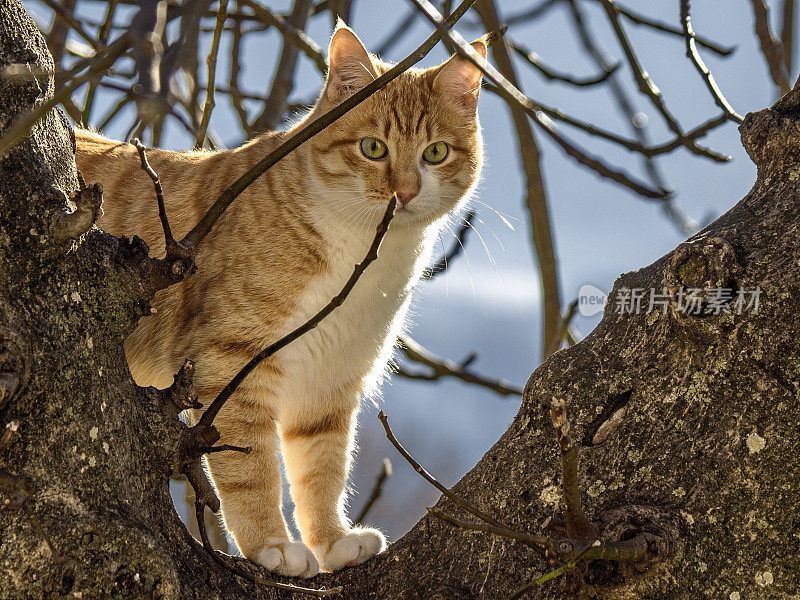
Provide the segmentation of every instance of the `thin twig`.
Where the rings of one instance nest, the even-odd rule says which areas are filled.
[[[781,43],[783,51],[784,62],[786,73],[791,77],[793,73],[793,59],[794,37],[796,24],[795,17],[795,0],[783,0],[782,20],[781,29]]]
[[[444,37],[444,33],[437,30],[403,60],[399,63],[329,111],[308,124],[300,131],[289,138],[226,188],[191,231],[181,240],[186,246],[195,247],[210,231],[214,224],[232,202],[253,182],[275,164],[299,146],[335,121],[425,57],[430,50]],[[445,27],[452,27],[471,6],[477,0],[463,0],[444,23]]]
[[[608,81],[608,86],[625,121],[636,139],[645,147],[649,142],[646,128],[638,122],[638,114],[629,98],[625,89],[620,83],[617,70]],[[610,59],[606,57],[593,37],[580,8],[577,0],[567,0],[576,30],[586,52],[599,68],[608,68],[611,63]],[[690,235],[698,229],[698,223],[684,215],[677,206],[673,196],[661,199],[661,207],[668,218],[683,234]],[[642,159],[644,168],[654,186],[663,189],[668,187],[656,161],[650,156],[644,155]]]
[[[772,79],[782,95],[788,93],[792,88],[786,71],[780,42],[774,38],[770,28],[769,21],[768,6],[765,0],[751,0],[755,24],[755,32],[759,40],[763,56],[767,64]]]
[[[407,378],[428,381],[434,381],[444,377],[452,377],[468,383],[487,388],[503,396],[522,395],[522,390],[503,380],[495,380],[477,374],[467,369],[475,355],[470,356],[460,364],[450,360],[443,359],[435,355],[407,336],[398,337],[397,346],[409,360],[422,364],[431,369],[430,373],[418,373],[410,372],[398,365],[394,368],[398,374]]]
[[[243,102],[245,95],[241,92],[239,79],[241,71],[241,66],[240,59],[243,33],[241,21],[235,20],[233,26],[231,46],[230,65],[230,70],[228,83],[231,102],[238,116],[242,130],[246,132],[249,131],[249,120],[247,111],[244,107]],[[241,4],[237,1],[237,8]]]
[[[511,530],[507,528],[494,526],[486,523],[474,523],[461,520],[454,517],[434,507],[428,507],[427,511],[434,516],[441,520],[461,529],[472,531],[487,533],[514,540],[535,548],[545,550],[552,550],[552,546],[553,540],[544,536],[527,534]]]
[[[142,170],[146,172],[153,182],[158,205],[159,216],[165,236],[165,244],[168,249],[176,244],[176,242],[173,236],[166,212],[164,197],[162,188],[158,174],[153,170],[148,161],[146,153],[146,149],[138,138],[134,138],[131,142],[136,148],[140,156]]]
[[[4,157],[15,145],[25,137],[33,126],[54,107],[63,102],[71,96],[72,92],[87,82],[96,79],[112,66],[118,57],[128,49],[130,42],[130,38],[127,32],[86,63],[90,69],[82,75],[76,76],[67,81],[56,91],[52,97],[17,117],[16,121],[9,127],[0,141],[0,158]]]
[[[449,499],[465,510],[483,521],[501,529],[510,530],[499,521],[487,514],[474,507],[467,502],[456,495],[439,482],[418,463],[413,458],[396,438],[391,429],[388,422],[388,418],[384,412],[380,409],[378,417],[384,428],[387,438],[403,457],[412,467],[419,474]]]
[[[41,0],[42,3],[52,10],[53,10],[56,18],[61,20],[70,28],[88,43],[96,53],[101,51],[105,45],[102,42],[87,33],[80,22],[74,18],[71,11],[66,9],[57,2],[53,0]]]
[[[392,476],[392,464],[389,458],[383,458],[381,471],[376,480],[369,498],[356,518],[353,522],[356,525],[363,523],[371,509],[382,494],[383,486],[387,479]]]
[[[21,421],[14,419],[7,424],[0,439],[0,451],[3,451],[8,445],[14,434],[19,427]]]
[[[100,24],[98,34],[98,40],[104,47],[108,40],[118,0],[109,0],[104,21]],[[91,81],[88,87],[83,108],[81,114],[81,123],[85,126],[89,125],[96,90],[98,85],[97,81]]]
[[[541,153],[529,119],[530,113],[508,96],[504,96],[514,124],[521,163],[526,185],[525,205],[530,216],[529,220],[530,234],[541,279],[543,297],[542,336],[542,348],[553,337],[556,328],[561,304],[560,299],[558,269],[551,226],[547,194],[541,163]],[[517,83],[513,62],[504,40],[500,39],[492,48],[492,54],[503,77],[511,84]],[[487,31],[496,31],[502,25],[495,3],[490,0],[485,0],[479,7],[479,15]],[[537,123],[542,121],[536,114]]]
[[[565,315],[561,320],[559,330],[556,336],[552,341],[548,349],[546,356],[549,356],[561,348],[562,344],[566,338],[568,333],[570,324],[575,314],[579,300],[575,299],[570,304]]]
[[[528,592],[554,578],[566,572],[575,568],[577,564],[592,548],[600,546],[600,540],[595,540],[591,545],[587,545],[573,560],[569,561],[560,567],[531,582],[516,592],[509,600],[514,600],[524,597]]]
[[[438,11],[426,0],[411,0],[432,23],[436,24],[437,29],[450,39],[459,54],[479,68],[490,81],[496,85],[500,94],[504,99],[521,107],[538,126],[570,156],[579,163],[588,167],[604,177],[619,183],[645,197],[662,198],[668,195],[667,190],[655,190],[643,183],[637,181],[623,171],[607,165],[600,159],[589,155],[561,136],[549,122],[542,118],[535,102],[525,96],[522,92],[472,48],[461,35],[456,32],[444,31],[438,19]]]
[[[477,215],[474,211],[470,209],[464,218],[461,226],[455,236],[455,240],[449,252],[437,260],[435,264],[424,271],[423,277],[427,279],[432,279],[447,269],[449,265],[464,249],[464,245],[468,231],[472,228],[472,222]]]
[[[278,14],[263,6],[254,0],[240,0],[242,6],[247,6],[253,10],[255,18],[267,25],[273,26],[279,31],[286,41],[296,46],[314,63],[318,71],[324,76],[327,72],[327,62],[320,46],[303,31],[301,27],[297,27]]]
[[[372,243],[363,260],[355,266],[353,272],[338,294],[325,306],[306,322],[279,340],[265,348],[245,365],[233,378],[218,395],[201,417],[197,427],[209,427],[224,404],[248,375],[264,360],[318,326],[328,315],[341,306],[367,267],[377,258],[380,245],[387,231],[394,214],[398,199],[394,195],[390,201],[381,220],[376,229],[376,233]]]
[[[714,158],[712,153],[708,150],[696,145],[695,141],[686,138],[679,124],[665,104],[660,90],[655,84],[647,70],[643,68],[630,43],[619,19],[619,12],[613,0],[600,0],[622,50],[625,55],[635,82],[640,92],[649,98],[670,130],[674,132],[683,145],[692,152],[707,157]]]
[[[615,2],[618,11],[622,15],[629,19],[632,23],[649,27],[662,32],[682,37],[683,33],[680,28],[677,28],[669,24],[654,20],[648,17],[634,11]],[[730,55],[736,50],[737,46],[723,46],[707,38],[701,36],[697,36],[696,40],[698,44],[711,51],[721,56],[726,57]]]
[[[527,49],[517,42],[506,39],[509,46],[513,50],[541,73],[546,78],[550,80],[560,81],[578,87],[586,87],[604,83],[614,72],[619,66],[619,64],[612,65],[597,76],[581,79],[575,77],[569,74],[559,73],[555,71],[550,67],[544,64],[540,56],[534,52]]]
[[[285,32],[281,53],[265,105],[261,114],[255,119],[250,128],[252,133],[259,133],[263,131],[275,129],[280,122],[285,112],[288,97],[294,86],[295,72],[299,56],[299,45],[304,42],[296,32],[302,31],[308,18],[311,6],[311,0],[295,0],[288,20],[282,23],[286,26],[280,31]],[[273,14],[276,24],[283,19]],[[289,35],[290,30],[295,35]]]
[[[733,122],[741,123],[743,119],[733,108],[723,95],[711,73],[699,54],[695,43],[696,39],[691,23],[690,6],[690,0],[681,0],[680,7],[682,24],[686,48],[686,56],[691,59],[696,68],[703,78],[715,102]]]
[[[216,69],[216,64],[222,29],[227,17],[227,8],[228,0],[220,0],[217,13],[215,26],[210,50],[206,60],[207,68],[207,80],[205,104],[196,139],[194,150],[200,150],[205,145],[206,134],[210,120],[211,114],[215,105],[214,96]]]
[[[562,459],[562,490],[565,507],[566,527],[567,535],[579,539],[597,539],[597,529],[586,517],[581,504],[580,493],[579,464],[578,447],[573,443],[570,432],[571,427],[566,414],[566,404],[563,398],[554,398],[551,403],[551,414],[552,422],[556,432]]]

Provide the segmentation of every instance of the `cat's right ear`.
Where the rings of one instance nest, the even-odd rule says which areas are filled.
[[[325,94],[328,100],[334,103],[339,103],[372,81],[378,76],[369,53],[355,33],[339,19],[331,40],[329,48],[329,68],[325,88]]]

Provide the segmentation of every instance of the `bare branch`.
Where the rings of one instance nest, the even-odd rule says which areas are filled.
[[[566,314],[561,320],[561,322],[557,336],[553,340],[548,349],[546,357],[560,349],[562,344],[566,338],[568,334],[570,324],[575,314],[578,304],[578,299],[575,299],[569,306]]]
[[[786,72],[790,78],[793,73],[793,59],[794,37],[796,24],[795,19],[795,0],[783,0],[782,20],[781,31],[781,42],[783,51],[784,63]]]
[[[632,74],[640,92],[649,98],[656,109],[661,115],[666,124],[676,135],[687,149],[694,153],[704,156],[713,158],[712,153],[706,149],[696,145],[694,141],[686,138],[678,122],[671,114],[663,100],[660,89],[656,86],[647,70],[643,68],[630,43],[619,19],[619,12],[613,0],[601,0],[604,9],[630,67]]]
[[[511,530],[504,527],[499,527],[486,523],[473,523],[464,521],[456,518],[434,507],[430,507],[426,510],[434,516],[441,520],[461,529],[492,534],[517,541],[529,546],[544,549],[550,549],[554,541],[549,538],[542,536],[527,534]]]
[[[463,56],[481,70],[488,79],[497,86],[498,93],[508,102],[515,104],[522,108],[536,124],[572,158],[593,170],[603,177],[610,179],[631,189],[642,196],[652,198],[662,198],[668,196],[668,191],[653,189],[643,183],[636,181],[623,171],[609,166],[599,159],[587,154],[561,136],[550,123],[542,118],[535,102],[525,96],[522,92],[472,48],[461,35],[456,32],[442,31],[437,10],[426,0],[409,0],[415,3],[431,22],[452,41],[459,55]]]
[[[423,277],[427,279],[432,279],[446,270],[451,262],[463,251],[467,233],[472,227],[472,222],[476,215],[474,211],[470,210],[464,218],[463,222],[455,237],[456,238],[450,250],[443,256],[432,266],[423,272]]]
[[[14,419],[7,424],[0,439],[0,451],[2,451],[7,447],[11,440],[14,434],[19,427],[21,421]]]
[[[215,104],[214,99],[217,53],[218,55],[221,33],[227,17],[227,8],[228,0],[220,0],[216,17],[216,22],[212,39],[211,47],[206,61],[207,67],[207,82],[205,104],[194,148],[196,150],[201,149],[205,143],[207,129],[210,121],[211,113]]]
[[[568,74],[558,73],[548,66],[544,64],[540,56],[534,52],[529,50],[518,43],[507,38],[505,39],[512,50],[522,57],[542,74],[546,78],[550,80],[560,81],[578,87],[586,87],[604,83],[616,70],[620,66],[616,64],[605,69],[598,75],[590,78],[580,79]]]
[[[130,36],[126,33],[90,60],[85,62],[76,63],[74,73],[88,66],[88,71],[82,75],[74,76],[66,82],[54,93],[53,97],[37,105],[32,109],[20,115],[17,119],[8,129],[0,141],[0,158],[4,157],[15,145],[25,137],[33,126],[45,115],[56,106],[69,98],[72,92],[87,82],[98,77],[112,66],[119,56],[123,54],[128,48],[130,41]]]
[[[566,404],[563,398],[553,398],[551,404],[551,416],[553,425],[556,431],[562,459],[562,490],[565,507],[566,525],[567,535],[578,539],[593,540],[597,538],[598,533],[597,529],[586,517],[582,508],[580,496],[579,463],[578,449],[572,440],[570,433],[571,428],[566,413]]]
[[[109,0],[104,21],[100,24],[98,34],[98,41],[104,46],[106,45],[113,22],[114,15],[118,4],[118,0]],[[91,81],[87,90],[84,106],[81,113],[81,123],[85,126],[89,125],[95,94],[97,87],[97,82]]]
[[[418,373],[410,372],[397,364],[395,368],[396,372],[403,377],[427,381],[434,381],[444,377],[453,377],[468,383],[487,388],[503,396],[522,395],[522,390],[503,380],[494,380],[474,373],[467,369],[475,355],[470,356],[460,364],[440,358],[427,350],[411,338],[405,336],[398,338],[398,347],[408,359],[424,365],[431,369],[430,373]]]
[[[312,61],[323,76],[327,74],[327,62],[319,45],[304,32],[301,27],[297,27],[278,14],[263,6],[254,0],[240,0],[242,6],[247,6],[253,10],[256,19],[268,26],[274,26],[281,34],[287,43],[292,44],[301,50]]]
[[[388,418],[382,410],[378,413],[378,417],[384,428],[387,438],[403,457],[412,467],[419,474],[449,499],[468,512],[485,522],[502,529],[510,530],[500,522],[489,515],[472,506],[452,492],[439,482],[418,463],[414,459],[396,438],[393,433],[388,423]]]
[[[723,95],[714,78],[700,56],[695,43],[696,39],[691,23],[690,8],[690,0],[681,0],[681,19],[686,47],[686,54],[691,60],[703,78],[715,102],[732,121],[739,123],[743,122],[743,118],[736,112]]]
[[[625,89],[618,81],[619,70],[608,79],[608,85],[620,111],[636,139],[644,146],[648,145],[648,136],[645,128],[639,120],[639,116],[627,95]],[[600,68],[609,68],[611,62],[604,54],[594,39],[585,21],[577,0],[567,0],[576,30],[586,52]],[[685,216],[675,203],[674,197],[669,196],[661,199],[661,207],[670,221],[683,233],[687,235],[694,233],[698,228],[698,222]],[[655,187],[664,189],[668,187],[655,160],[650,156],[644,155],[642,160],[646,172]]]
[[[769,21],[768,7],[765,0],[751,0],[755,24],[755,32],[759,40],[762,52],[768,67],[772,79],[782,95],[788,93],[792,88],[785,68],[784,55],[780,42],[774,38],[770,28]]]
[[[538,144],[527,116],[517,104],[505,97],[516,131],[521,164],[525,176],[526,188],[525,204],[530,216],[531,236],[542,283],[543,295],[543,329],[542,334],[543,344],[553,337],[560,308],[560,297],[556,259],[550,220],[547,193],[541,167],[541,156]],[[503,76],[511,83],[516,83],[516,76],[510,54],[503,38],[492,46],[492,53]],[[498,31],[502,24],[494,1],[484,0],[479,6],[479,14],[487,31]]]
[[[615,4],[619,13],[629,19],[632,23],[649,27],[662,32],[678,36],[683,36],[682,30],[669,24],[654,20],[648,17],[634,11],[615,2]],[[699,45],[721,56],[726,57],[730,55],[736,50],[736,46],[723,46],[707,38],[697,35],[696,40]]]
[[[281,18],[271,13],[277,28],[278,21],[282,21],[284,40],[281,54],[278,64],[262,114],[256,118],[251,127],[251,132],[258,132],[274,129],[280,122],[285,112],[288,97],[294,85],[294,78],[297,62],[300,36],[296,33],[304,28],[310,12],[311,0],[295,0],[292,10],[287,23]],[[289,35],[290,29],[295,35]]]
[[[104,44],[87,33],[80,22],[73,17],[71,5],[75,4],[74,0],[66,4],[70,8],[66,8],[54,0],[41,0],[41,2],[53,11],[57,20],[63,21],[68,27],[74,31],[91,46],[96,53],[103,49]]]
[[[382,489],[386,480],[392,476],[392,462],[387,458],[383,458],[381,471],[376,480],[371,493],[367,501],[353,522],[356,525],[363,523],[371,509],[382,494]]]

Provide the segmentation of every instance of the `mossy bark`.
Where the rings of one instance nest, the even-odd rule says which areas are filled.
[[[772,108],[749,115],[741,128],[743,142],[759,169],[754,189],[729,212],[674,251],[648,267],[622,276],[615,284],[602,323],[585,341],[552,357],[533,373],[514,424],[454,490],[472,503],[518,530],[538,533],[545,518],[560,511],[560,457],[549,415],[552,398],[564,399],[574,438],[580,444],[584,507],[606,534],[620,536],[648,522],[672,533],[663,561],[632,565],[595,561],[531,591],[530,598],[787,599],[800,597],[800,433],[800,91],[794,91]],[[0,456],[0,499],[9,499],[14,484],[29,494],[19,508],[0,510],[0,598],[287,598],[291,595],[249,583],[218,566],[189,535],[175,515],[168,492],[168,477],[175,469],[182,426],[157,390],[137,388],[128,374],[121,343],[148,309],[142,246],[93,229],[75,241],[59,242],[56,217],[74,208],[67,197],[78,189],[69,124],[54,110],[0,164],[0,377],[9,393],[0,399],[0,427],[17,418],[21,427]],[[508,540],[454,529],[428,516],[382,555],[353,570],[318,577],[313,584],[344,584],[343,598],[440,599],[502,598],[553,567],[524,546]],[[697,317],[680,313],[672,303],[664,312],[616,313],[616,302],[624,288],[710,288],[760,289],[759,310]],[[34,74],[53,67],[46,46],[18,1],[0,0],[0,67],[29,64]],[[50,77],[0,77],[0,128],[6,130],[15,117],[53,93]],[[449,501],[439,507],[464,518]]]

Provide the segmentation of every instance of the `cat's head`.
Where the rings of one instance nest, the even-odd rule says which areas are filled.
[[[310,168],[314,183],[325,190],[326,212],[353,223],[374,224],[374,215],[382,213],[391,195],[397,192],[400,206],[393,225],[426,226],[448,213],[467,197],[477,184],[482,161],[482,141],[476,109],[482,73],[466,59],[454,56],[440,65],[426,69],[409,69],[312,139]],[[330,41],[329,70],[324,89],[310,116],[315,118],[332,108],[392,67],[367,51],[355,33],[340,21]],[[486,43],[481,39],[471,44],[481,55],[486,56]]]

